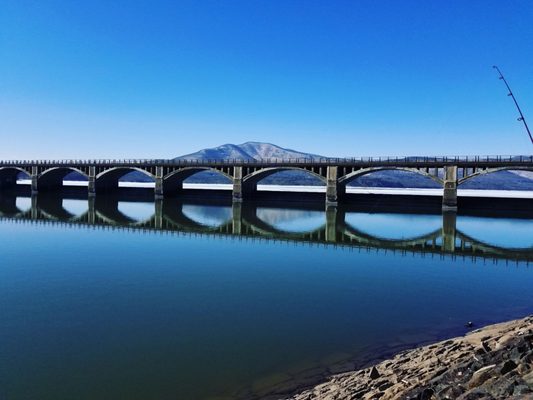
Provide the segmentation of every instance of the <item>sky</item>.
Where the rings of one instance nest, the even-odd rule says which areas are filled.
[[[103,158],[170,158],[220,144],[262,141],[302,151],[337,157],[351,156],[533,154],[531,145],[512,101],[492,65],[501,67],[533,129],[533,1],[375,0],[332,1],[296,0],[186,0],[166,1],[150,0],[106,1],[0,0],[0,159]]]

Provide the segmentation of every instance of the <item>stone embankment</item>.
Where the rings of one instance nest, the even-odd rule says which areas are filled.
[[[391,359],[362,370],[332,376],[328,381],[287,400],[408,399],[426,400],[439,399],[529,399],[533,400],[533,316],[518,320],[489,326],[471,332],[464,336],[411,350],[401,352]]]

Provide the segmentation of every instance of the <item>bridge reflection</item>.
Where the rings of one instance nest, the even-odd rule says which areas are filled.
[[[533,261],[533,237],[528,239],[519,246],[505,246],[484,240],[477,239],[467,232],[458,229],[456,212],[445,212],[440,215],[370,213],[351,208],[331,207],[324,211],[317,208],[286,208],[266,207],[251,203],[237,203],[216,205],[187,203],[174,199],[163,199],[152,202],[125,202],[114,196],[99,196],[81,200],[73,200],[54,195],[23,197],[1,195],[0,200],[0,218],[28,223],[47,224],[66,224],[78,226],[187,234],[215,235],[245,239],[281,240],[300,243],[328,245],[419,254],[427,253],[463,257],[500,259],[518,261]],[[512,234],[512,225],[502,219],[506,231],[500,234],[504,236]],[[493,231],[498,228],[498,224],[491,221],[490,227]],[[525,223],[533,223],[530,219]]]

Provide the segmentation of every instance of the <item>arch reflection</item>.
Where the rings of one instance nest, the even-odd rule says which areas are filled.
[[[64,199],[62,203],[63,208],[70,214],[73,216],[80,216],[88,212],[88,202],[80,199]],[[31,201],[30,203],[30,208],[31,206]]]
[[[119,201],[117,208],[118,212],[134,223],[141,223],[150,220],[153,216],[154,212],[154,208],[153,203],[147,202],[135,202]]]
[[[276,231],[290,233],[300,233],[313,232],[323,228],[325,222],[324,217],[324,213],[320,211],[310,210],[287,209],[266,208],[262,207],[256,209],[256,217],[276,230]]]
[[[526,219],[504,220],[496,218],[463,217],[457,223],[457,229],[461,231],[465,236],[476,238],[479,242],[498,247],[514,249],[528,248],[532,246],[533,219]],[[508,232],[508,234],[502,235],[501,232]]]
[[[204,226],[213,228],[225,225],[232,219],[232,211],[231,207],[227,206],[199,205],[191,204],[182,205],[182,211],[185,216],[199,226]]]
[[[533,221],[458,216],[454,213],[423,215],[384,213],[366,213],[338,208],[329,208],[325,211],[305,207],[291,208],[261,207],[251,204],[234,203],[230,206],[226,205],[184,203],[174,199],[166,199],[153,202],[139,202],[103,196],[92,197],[87,200],[64,199],[58,196],[38,196],[30,197],[0,196],[0,217],[40,223],[67,223],[71,225],[106,227],[116,227],[144,232],[157,231],[232,236],[255,239],[282,240],[314,244],[331,244],[339,246],[378,249],[416,253],[449,254],[461,256],[516,260],[533,261]]]
[[[403,214],[381,213],[354,213],[350,212],[346,214],[345,221],[348,226],[366,234],[366,235],[381,238],[387,240],[403,240],[416,238],[426,236],[428,232],[433,232],[441,228],[442,224],[442,218],[440,215],[418,214]]]

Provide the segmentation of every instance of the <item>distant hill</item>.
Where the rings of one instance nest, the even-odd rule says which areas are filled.
[[[293,158],[303,158],[314,159],[323,158],[323,156],[284,148],[270,143],[254,142],[247,142],[239,145],[227,144],[212,148],[203,149],[194,153],[176,157],[175,160],[200,160],[217,159],[258,160],[272,158],[284,159]],[[400,188],[404,187],[417,188],[436,188],[440,187],[437,183],[430,179],[419,175],[406,172],[390,170],[377,172],[363,176],[351,182],[348,186],[371,187],[383,187]],[[528,190],[533,190],[533,172],[521,171],[503,171],[478,177],[464,183],[460,188],[479,189]],[[267,177],[259,183],[264,184],[311,185],[324,185],[319,179],[307,173],[296,171],[284,171]],[[205,171],[194,175],[187,179],[187,183],[230,183],[226,178],[217,173]],[[152,180],[140,172],[132,172],[121,179],[125,181],[150,181]]]
[[[213,148],[204,149],[194,153],[174,158],[177,159],[190,160],[223,159],[254,160],[259,160],[273,158],[284,159],[307,158],[313,159],[324,158],[323,156],[283,148],[274,144],[258,142],[247,142],[240,145],[230,144],[226,144]]]

